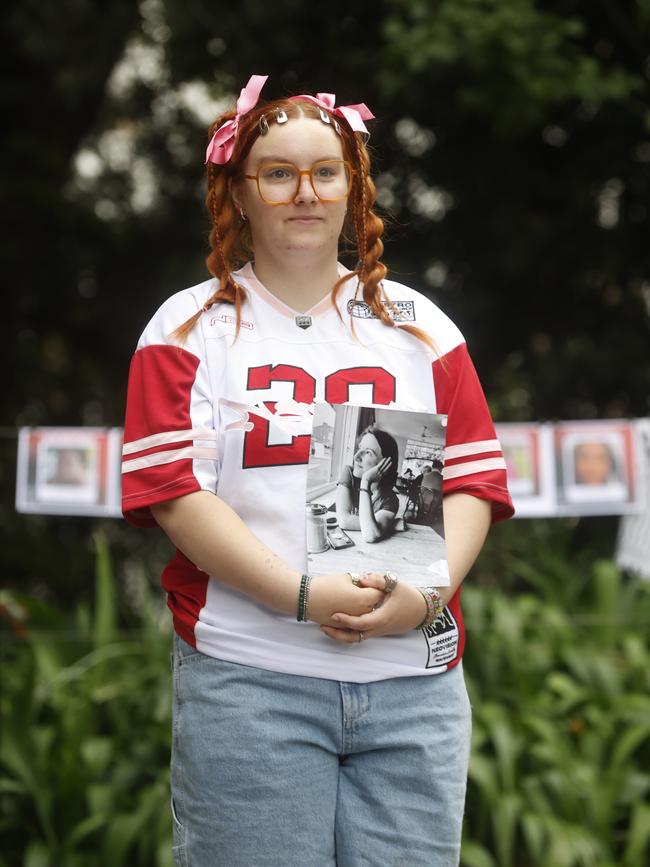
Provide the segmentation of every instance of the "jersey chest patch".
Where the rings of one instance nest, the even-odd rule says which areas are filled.
[[[396,321],[415,321],[414,302],[405,300],[403,301],[395,301],[390,305],[386,302],[382,302],[390,317]],[[347,305],[347,311],[352,317],[363,319],[380,319],[377,315],[373,313],[367,302],[350,299]]]

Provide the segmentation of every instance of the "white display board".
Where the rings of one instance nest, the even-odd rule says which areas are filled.
[[[509,487],[518,518],[604,515],[647,516],[650,455],[650,419],[620,420],[559,421],[554,423],[500,423],[495,426],[507,466]],[[26,427],[20,429],[18,439],[16,510],[24,513],[121,517],[121,455],[123,432],[120,428],[60,427]],[[631,534],[643,536],[642,548],[645,553],[650,533],[637,522],[625,525],[625,550],[631,550]]]
[[[61,427],[26,427],[20,429],[18,439],[16,506],[17,511],[26,513],[117,517],[121,515],[120,464],[123,432],[121,428]]]

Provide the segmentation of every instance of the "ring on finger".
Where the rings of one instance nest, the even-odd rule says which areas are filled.
[[[356,586],[358,585],[360,578],[360,574],[356,572],[347,572],[350,576],[352,583]]]
[[[359,643],[363,641],[366,637],[365,633],[363,631],[359,631],[358,635],[358,639]]]
[[[392,592],[395,588],[398,582],[398,577],[394,573],[390,572],[385,572],[384,575],[385,584],[384,591],[386,593]]]

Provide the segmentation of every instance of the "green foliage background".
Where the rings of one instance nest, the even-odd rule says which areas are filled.
[[[332,0],[325,6],[289,0],[245,0],[237,5],[201,0],[63,0],[53,5],[19,0],[3,11],[2,139],[0,169],[4,206],[0,248],[5,288],[5,369],[18,374],[5,380],[0,465],[3,552],[2,833],[0,866],[169,865],[167,790],[169,703],[169,628],[155,582],[169,546],[157,535],[102,524],[116,567],[109,568],[107,543],[89,544],[89,521],[18,516],[13,508],[16,426],[23,424],[121,424],[129,356],[148,317],[165,296],[206,276],[202,165],[209,111],[232,99],[253,72],[270,74],[264,95],[333,90],[341,103],[365,101],[377,115],[372,138],[380,202],[389,222],[386,261],[394,277],[423,290],[457,321],[467,338],[497,421],[649,415],[648,314],[650,307],[650,2],[646,0]],[[517,522],[496,529],[464,593],[471,637],[466,660],[476,719],[463,860],[467,867],[642,866],[648,859],[648,620],[648,589],[619,574],[609,562],[617,522],[593,519],[576,522]]]
[[[469,639],[464,664],[473,708],[474,726],[462,860],[464,867],[640,867],[650,859],[650,649],[647,638],[650,619],[650,585],[624,579],[610,561],[571,554],[568,538],[546,521],[502,534],[496,559],[488,553],[476,577],[463,591]],[[94,605],[79,602],[71,612],[59,613],[29,596],[3,591],[0,602],[13,630],[13,641],[4,643],[0,762],[0,831],[3,841],[0,867],[172,867],[169,801],[170,699],[170,627],[160,599],[141,572],[130,576],[130,605],[122,604],[124,576],[114,575],[105,538],[97,534]],[[507,568],[507,578],[491,573],[490,563]]]

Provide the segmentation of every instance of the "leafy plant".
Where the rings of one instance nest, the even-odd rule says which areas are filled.
[[[624,577],[609,561],[570,556],[563,544],[569,540],[562,529],[529,524],[501,537],[498,550],[491,544],[462,596],[469,637],[464,666],[474,713],[474,731],[462,854],[462,867],[643,867],[650,858],[650,657],[647,635],[650,618],[650,586]],[[105,540],[99,535],[96,540],[95,606],[80,601],[73,612],[60,613],[31,598],[3,593],[0,609],[15,629],[12,640],[4,642],[0,779],[2,867],[172,867],[169,798],[170,679],[168,618],[141,574],[136,577],[137,628],[124,626],[130,615],[122,607]],[[497,586],[497,571],[509,576]]]
[[[624,578],[610,561],[595,561],[587,575],[574,572],[570,559],[537,551],[528,561],[512,559],[513,572],[538,590],[509,597],[499,591],[468,586],[464,591],[464,606],[470,637],[464,664],[474,712],[474,732],[467,805],[464,864],[468,867],[496,864],[500,867],[641,867],[648,862],[650,838],[647,819],[650,808],[650,655],[646,631],[650,620],[650,586]],[[562,568],[541,571],[537,554],[546,565],[562,564]]]
[[[96,537],[95,609],[92,615],[81,602],[70,621],[27,598],[13,597],[10,604],[21,637],[6,646],[3,664],[2,727],[0,796],[2,807],[3,864],[30,867],[172,867],[168,780],[170,712],[169,631],[161,628],[146,582],[139,578],[141,621],[137,634],[119,629],[115,582],[105,541]]]

